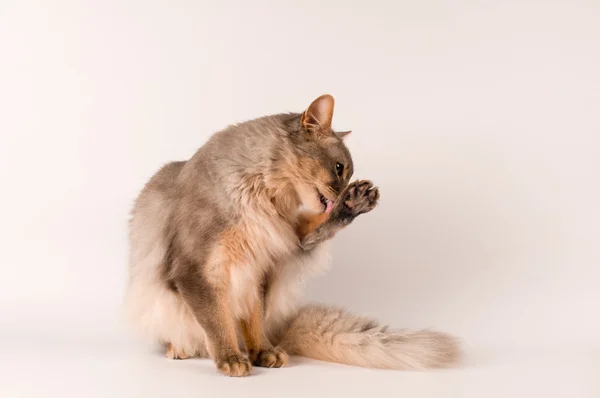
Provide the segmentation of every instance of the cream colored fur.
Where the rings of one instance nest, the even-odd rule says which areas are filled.
[[[285,114],[262,118],[228,128],[214,135],[189,161],[169,163],[153,176],[137,198],[129,226],[130,276],[126,304],[128,317],[137,334],[149,342],[163,344],[169,357],[214,356],[220,370],[227,374],[241,376],[249,374],[250,364],[234,345],[234,322],[249,325],[249,319],[260,319],[264,308],[264,323],[253,321],[258,334],[251,343],[269,355],[276,355],[270,344],[278,344],[292,354],[361,366],[400,369],[437,367],[453,363],[458,355],[457,343],[450,337],[436,332],[390,331],[372,321],[337,310],[318,307],[297,308],[302,288],[308,277],[326,269],[329,262],[326,241],[355,217],[373,209],[380,193],[369,181],[349,183],[353,168],[348,150],[330,128],[334,100],[330,95],[316,99],[304,114]],[[300,232],[297,228],[301,215],[308,213],[328,214],[327,208],[337,217],[335,222],[326,222],[311,232]],[[205,332],[198,322],[200,317],[212,341],[208,345]],[[263,283],[267,285],[262,309]],[[337,204],[334,210],[328,207],[334,199]],[[262,366],[272,366],[269,362],[258,362]]]
[[[436,368],[453,364],[458,360],[460,354],[456,341],[446,334],[425,330],[391,330],[385,325],[381,325],[369,318],[356,316],[339,309],[316,306],[309,306],[301,309],[287,327],[280,344],[291,355],[298,355],[316,359],[366,367],[403,370]]]
[[[166,249],[162,236],[164,225],[170,210],[167,199],[158,191],[146,192],[146,200],[138,201],[136,216],[132,218],[129,231],[130,237],[130,277],[126,300],[126,309],[129,322],[138,336],[149,342],[159,343],[176,342],[176,347],[190,356],[207,356],[204,333],[188,306],[179,296],[165,287],[164,282],[160,279],[159,268],[164,258]]]
[[[298,306],[304,284],[309,277],[324,271],[328,268],[330,260],[326,244],[322,244],[313,254],[296,258],[277,269],[277,274],[266,298],[265,331],[277,341],[289,354],[366,367],[401,369],[423,369],[443,366],[454,363],[459,355],[457,343],[448,335],[432,331],[392,331],[367,318],[355,316],[338,309],[319,307],[305,307],[298,310]],[[188,306],[179,295],[169,290],[160,279],[160,267],[166,250],[161,239],[161,224],[169,210],[159,193],[152,193],[151,200],[144,201],[130,227],[132,248],[131,255],[131,276],[127,299],[128,315],[138,334],[149,342],[165,344],[169,342],[180,351],[174,357],[209,356],[203,331]],[[238,318],[247,311],[241,307],[255,293],[250,286],[255,283],[252,274],[243,274],[241,270],[252,269],[242,267],[231,271],[232,288],[231,293]]]
[[[167,288],[160,277],[160,269],[166,250],[162,237],[162,227],[169,211],[168,201],[158,192],[150,191],[136,208],[136,214],[130,225],[130,278],[126,301],[127,316],[138,336],[151,343],[165,344],[169,342],[187,356],[208,356],[204,333],[189,307],[180,296]],[[329,245],[327,241],[310,255],[292,258],[290,262],[275,269],[273,283],[266,301],[265,329],[268,334],[278,330],[288,317],[296,311],[303,287],[308,277],[325,271],[331,262],[328,250]],[[238,319],[246,314],[251,301],[257,299],[255,287],[259,285],[254,268],[234,265],[230,269],[232,311]]]

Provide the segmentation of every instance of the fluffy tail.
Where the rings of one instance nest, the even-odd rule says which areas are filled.
[[[302,309],[289,322],[280,344],[289,354],[303,356],[315,359],[363,367],[404,370],[446,367],[456,363],[461,355],[457,341],[449,335],[427,330],[416,331],[398,330],[390,330],[385,326],[365,317],[356,316],[339,309],[310,306]]]

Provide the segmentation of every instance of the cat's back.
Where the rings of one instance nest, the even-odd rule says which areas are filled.
[[[192,157],[184,169],[184,176],[192,172],[196,174],[205,174],[213,180],[226,180],[212,182],[225,183],[233,177],[265,172],[268,168],[273,154],[286,145],[288,133],[285,123],[294,115],[288,114],[266,116],[229,126],[224,129],[213,134],[207,141]]]
[[[273,209],[266,191],[265,181],[269,179],[273,173],[272,155],[286,145],[286,121],[294,115],[282,114],[262,117],[230,126],[212,135],[195,153],[189,160],[168,163],[161,168],[148,182],[138,196],[133,207],[129,233],[132,266],[143,261],[143,256],[148,256],[157,246],[164,247],[165,231],[170,226],[179,230],[181,237],[192,231],[196,231],[196,240],[207,240],[229,226],[239,224],[244,220],[257,219],[262,224],[270,225]],[[288,228],[280,227],[284,234],[288,234]]]
[[[146,184],[136,199],[132,208],[129,226],[130,262],[132,268],[141,263],[154,249],[162,239],[167,220],[174,205],[174,200],[177,195],[176,182],[180,173],[186,162],[182,161],[167,163],[157,172],[152,177]]]
[[[174,190],[176,181],[181,171],[186,163],[186,161],[175,161],[166,164],[156,172],[146,184],[142,190],[136,201],[136,207],[142,202],[144,202],[144,196],[149,194],[168,195],[172,195]]]
[[[140,213],[160,213],[161,209],[177,195],[176,190],[177,180],[186,163],[185,161],[177,161],[168,163],[158,170],[145,185],[135,201],[132,211],[132,223]]]

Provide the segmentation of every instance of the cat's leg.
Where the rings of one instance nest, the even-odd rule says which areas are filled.
[[[205,272],[193,272],[176,281],[177,289],[190,307],[198,322],[205,332],[208,351],[215,362],[219,371],[230,376],[246,376],[250,374],[252,366],[249,360],[243,356],[239,349],[236,333],[234,320],[228,302],[228,293],[226,287],[228,278],[224,275],[218,275],[217,282]],[[226,273],[226,268],[221,264],[209,262],[202,268],[214,272],[216,268],[218,273]]]
[[[183,350],[179,349],[175,347],[171,343],[167,343],[166,346],[166,351],[165,356],[170,359],[187,359],[195,356],[195,353],[189,353]]]
[[[247,318],[240,321],[240,327],[245,343],[247,351],[251,361],[254,365],[262,367],[277,368],[287,365],[288,360],[288,356],[283,350],[278,347],[273,347],[265,335],[263,324],[264,320],[264,305],[262,296],[256,303]]]
[[[359,215],[369,212],[376,207],[379,197],[379,189],[373,186],[372,182],[365,180],[350,183],[342,193],[336,202],[328,218],[317,226],[313,220],[310,224],[310,228],[298,229],[304,232],[304,235],[300,234],[300,246],[305,250],[311,250],[320,243],[333,237],[335,233],[349,224]]]

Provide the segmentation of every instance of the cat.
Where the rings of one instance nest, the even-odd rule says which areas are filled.
[[[307,276],[317,273],[328,265],[327,243],[338,231],[347,226],[358,216],[374,209],[379,201],[379,189],[367,180],[350,182],[354,169],[351,155],[343,141],[349,132],[336,132],[331,128],[335,99],[330,95],[321,95],[303,112],[266,116],[231,126],[213,135],[190,159],[166,164],[147,183],[135,201],[129,225],[130,269],[127,297],[127,309],[133,327],[143,337],[163,345],[168,358],[211,357],[221,373],[231,376],[245,376],[251,373],[252,365],[277,368],[287,365],[289,354],[365,367],[397,369],[422,369],[452,365],[459,357],[459,347],[454,337],[433,331],[391,330],[371,319],[352,315],[340,309],[297,305],[301,289]]]

